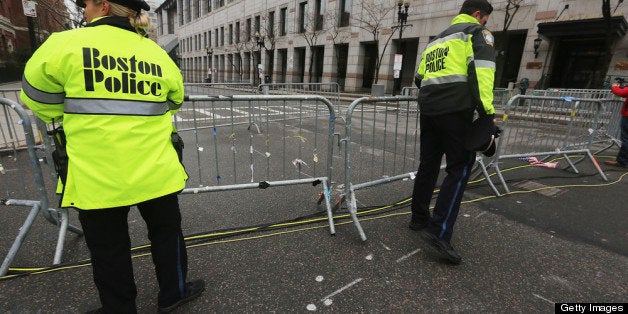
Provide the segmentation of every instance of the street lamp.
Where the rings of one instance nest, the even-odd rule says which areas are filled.
[[[410,5],[409,0],[397,0],[396,3],[398,8],[397,15],[397,23],[399,24],[392,27],[394,29],[399,28],[399,43],[397,47],[397,55],[401,55],[403,54],[402,45],[403,28],[406,26],[413,26],[409,24],[407,25],[406,24],[408,16],[408,10]],[[395,75],[394,76],[394,80],[393,97],[396,91],[400,88],[401,82],[401,64],[403,57],[401,56],[401,60],[395,60],[395,63],[400,63],[395,65],[393,70]]]
[[[535,40],[534,38],[534,44],[533,44],[535,59],[537,58],[539,53],[538,50],[542,41],[543,40],[539,37],[538,36]]]

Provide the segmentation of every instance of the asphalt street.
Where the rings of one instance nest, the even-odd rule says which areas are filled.
[[[408,229],[412,179],[358,191],[359,218],[368,240],[362,241],[347,215],[346,206],[334,211],[336,234],[331,236],[323,207],[317,203],[320,186],[302,185],[184,195],[180,197],[184,234],[188,237],[189,279],[203,278],[209,288],[199,299],[181,307],[178,313],[325,312],[530,312],[537,313],[554,312],[554,302],[627,302],[628,294],[625,279],[628,272],[628,230],[626,226],[626,194],[628,169],[601,165],[609,179],[605,182],[587,161],[578,165],[580,172],[531,166],[522,167],[520,160],[501,165],[512,192],[496,198],[484,180],[472,181],[467,189],[452,242],[463,258],[461,266],[450,265],[428,249],[417,233]],[[69,233],[66,237],[62,267],[51,268],[58,229],[39,215],[11,267],[11,275],[0,279],[0,313],[80,313],[99,307],[99,302],[92,279],[87,250],[82,237]],[[148,243],[144,223],[136,210],[132,210],[128,223],[135,257],[133,261],[138,292],[137,304],[139,313],[156,313],[157,284],[150,256],[142,246]],[[0,206],[1,235],[0,255],[5,255],[27,214],[28,208]],[[195,174],[191,146],[186,146],[188,173]],[[600,162],[612,158],[617,152],[616,146],[596,156]],[[292,137],[285,143],[297,150],[298,139]],[[231,143],[223,140],[219,151],[228,151]],[[342,178],[342,171],[335,168],[334,179]],[[71,212],[71,224],[78,225],[76,214]],[[336,185],[332,200],[341,192]],[[188,143],[195,134],[185,134]],[[336,155],[333,163],[342,164]]]

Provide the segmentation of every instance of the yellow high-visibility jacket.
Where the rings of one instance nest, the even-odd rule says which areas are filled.
[[[460,14],[453,19],[450,27],[434,38],[428,45],[422,54],[422,58],[417,71],[417,81],[420,86],[418,99],[421,114],[435,115],[474,109],[483,110],[485,114],[490,115],[494,114],[493,99],[493,93],[495,69],[494,42],[493,35],[472,16],[465,14]]]
[[[183,79],[179,69],[166,52],[151,40],[138,34],[131,26],[127,18],[115,17],[97,18],[84,28],[52,34],[33,55],[26,65],[22,85],[21,99],[39,118],[48,123],[62,121],[67,140],[68,170],[62,203],[62,207],[73,207],[85,210],[131,205],[183,190],[187,176],[170,139],[173,131],[172,115],[182,106],[184,95]]]

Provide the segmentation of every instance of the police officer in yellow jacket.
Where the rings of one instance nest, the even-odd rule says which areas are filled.
[[[177,194],[184,188],[187,177],[171,141],[173,129],[172,116],[182,105],[184,93],[183,82],[180,71],[164,50],[144,35],[149,22],[147,13],[140,12],[150,8],[144,0],[76,0],[89,24],[83,28],[52,34],[34,54],[25,67],[21,98],[28,107],[45,122],[62,122],[67,141],[68,165],[61,206],[77,208],[92,262],[94,279],[103,307],[97,311],[108,313],[136,313],[136,291],[131,260],[127,218],[131,206],[136,205],[146,223],[159,286],[158,311],[167,312],[200,295],[205,287],[203,280],[187,282],[187,255],[181,228],[181,217]]]
[[[453,229],[470,172],[475,160],[475,153],[464,148],[465,139],[473,120],[474,110],[482,115],[493,116],[492,94],[495,68],[493,41],[493,35],[484,27],[493,8],[487,0],[466,0],[449,27],[433,39],[422,54],[415,81],[420,89],[418,99],[420,110],[420,163],[414,186],[412,204],[412,216],[409,228],[415,230],[422,230],[421,237],[453,264],[460,264],[461,258],[451,244]],[[443,155],[446,155],[446,176],[443,181],[432,214],[428,211],[438,176]]]

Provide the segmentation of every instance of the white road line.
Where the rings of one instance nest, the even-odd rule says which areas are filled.
[[[534,294],[532,295],[538,298],[548,302],[552,304],[554,304],[556,303],[543,297],[537,294]]]
[[[421,251],[421,249],[417,249],[405,255],[396,260],[397,264],[398,263],[416,254]]]
[[[321,302],[323,302],[328,299],[330,299],[336,295],[347,289],[360,282],[364,279],[361,278],[359,278],[357,279],[341,288],[342,289],[337,290],[329,295],[326,296],[321,299]]]

